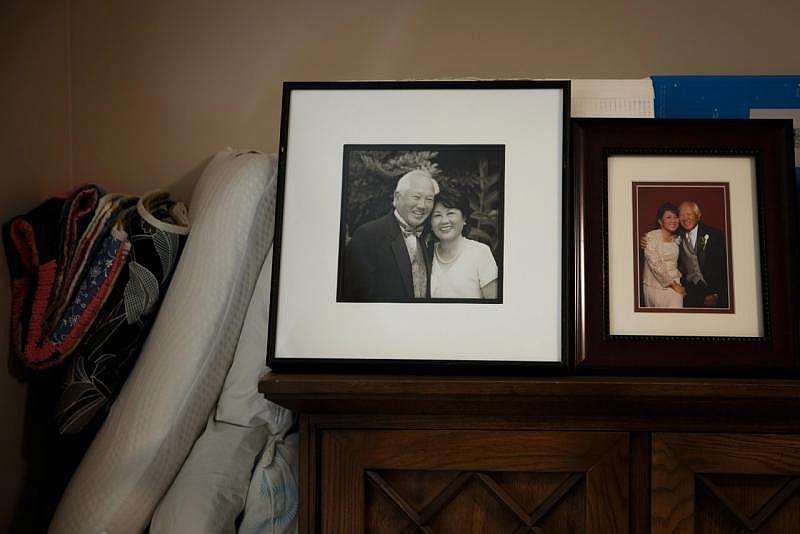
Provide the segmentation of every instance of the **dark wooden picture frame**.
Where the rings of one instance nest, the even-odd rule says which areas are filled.
[[[309,372],[381,372],[492,375],[520,372],[539,373],[566,371],[572,347],[572,257],[569,243],[574,220],[569,160],[570,81],[501,80],[497,81],[329,82],[285,82],[283,96],[267,351],[267,364],[276,371]],[[479,302],[444,295],[441,300],[417,295],[417,275],[411,297],[351,295],[342,291],[347,246],[354,240],[345,223],[348,195],[346,157],[353,147],[389,147],[409,151],[458,146],[466,147],[499,146],[504,152],[503,189],[497,192],[501,205],[488,214],[498,218],[499,252],[498,296]],[[395,187],[374,186],[374,191],[402,196],[398,179],[417,171],[404,169],[402,176],[391,175]],[[359,251],[384,250],[375,232],[366,248],[359,240]],[[536,202],[538,197],[553,199],[540,210],[532,210],[525,202]],[[382,236],[387,237],[391,211],[380,216]],[[507,195],[512,190],[525,201],[510,208]],[[346,272],[374,274],[374,270],[358,267]],[[409,244],[399,246],[391,241],[394,257]],[[539,261],[538,276],[530,276],[530,266]],[[514,248],[509,248],[506,234],[514,234]]]
[[[785,374],[797,371],[800,364],[798,324],[798,274],[796,187],[794,174],[793,133],[791,121],[773,120],[709,120],[573,119],[572,124],[576,211],[575,239],[576,275],[576,340],[574,365],[576,370],[692,374]],[[743,198],[753,206],[755,224],[753,244],[738,242],[739,248],[752,246],[757,279],[752,282],[760,285],[761,327],[759,335],[719,335],[677,330],[671,334],[640,332],[635,335],[612,333],[610,325],[612,285],[609,274],[616,266],[610,264],[610,220],[626,216],[609,212],[609,159],[627,156],[661,158],[666,157],[751,158],[755,198]],[[699,317],[703,314],[672,314],[668,316]],[[716,314],[721,321],[733,315]]]

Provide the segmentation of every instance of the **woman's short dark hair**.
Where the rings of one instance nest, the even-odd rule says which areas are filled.
[[[659,207],[657,211],[656,225],[658,228],[658,223],[663,217],[664,213],[669,211],[673,213],[677,216],[679,216],[679,211],[677,207],[673,204],[669,202],[665,202]]]
[[[462,232],[463,235],[468,235],[470,229],[469,224],[469,218],[472,212],[467,196],[461,191],[453,188],[445,187],[440,190],[434,197],[434,208],[437,204],[441,204],[447,208],[457,208],[462,214],[466,223]]]

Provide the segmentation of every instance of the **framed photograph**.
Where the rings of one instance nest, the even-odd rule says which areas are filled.
[[[759,370],[766,373],[798,368],[797,227],[791,121],[776,120],[683,120],[573,119],[576,207],[575,252],[579,269],[576,291],[576,368],[581,369],[651,370],[713,372]]]
[[[267,365],[277,370],[308,371],[339,370],[488,372],[516,367],[565,369],[569,353],[571,312],[563,306],[572,290],[570,238],[573,218],[568,163],[569,82],[510,81],[394,82],[301,82],[284,84]]]

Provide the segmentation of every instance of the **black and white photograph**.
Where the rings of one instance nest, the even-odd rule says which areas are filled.
[[[343,146],[341,232],[337,298],[339,302],[463,302],[502,303],[502,288],[504,145],[455,145],[347,145]]]

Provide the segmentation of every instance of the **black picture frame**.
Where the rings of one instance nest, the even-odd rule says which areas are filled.
[[[572,119],[576,209],[575,250],[577,265],[575,312],[576,346],[574,365],[577,371],[645,373],[651,374],[782,375],[796,373],[800,364],[798,333],[797,200],[794,166],[792,123],[787,120],[599,119]],[[658,328],[639,317],[652,310],[628,310],[615,295],[625,293],[615,273],[628,273],[616,244],[629,240],[625,247],[635,248],[636,231],[616,237],[630,213],[626,213],[619,191],[637,176],[662,177],[673,172],[678,186],[687,180],[669,167],[673,163],[689,166],[699,157],[697,176],[703,174],[704,165],[730,165],[735,157],[750,161],[754,186],[749,195],[745,186],[738,189],[741,208],[732,208],[731,219],[747,231],[747,203],[753,208],[754,238],[749,244],[728,229],[728,242],[750,259],[735,266],[748,268],[751,260],[756,274],[750,279],[743,275],[730,287],[740,295],[758,295],[761,327],[757,334],[716,333],[717,326],[723,332],[739,313],[748,318],[747,307],[737,302],[736,314],[695,313],[650,313],[660,321]],[[646,169],[651,161],[655,170],[635,171],[640,163]],[[637,333],[623,333],[628,327]],[[754,290],[749,283],[760,284]]]
[[[559,246],[572,236],[572,195],[569,168],[569,81],[505,81],[323,82],[285,82],[283,96],[267,352],[267,364],[275,371],[306,372],[362,372],[489,375],[513,372],[562,373],[567,369],[572,339],[572,313],[565,304],[572,301],[571,248]],[[532,245],[522,239],[526,232],[533,232],[533,225],[516,229],[509,226],[525,212],[520,205],[508,219],[507,191],[500,191],[499,252],[504,261],[498,267],[501,292],[497,298],[478,302],[463,298],[421,299],[344,299],[340,288],[346,243],[344,214],[348,192],[344,177],[346,148],[370,146],[412,150],[445,146],[483,147],[501,145],[511,155],[512,169],[503,161],[504,182],[521,191],[543,184],[560,195],[560,201],[552,209],[553,250],[547,266],[558,270],[551,320],[554,351],[538,347],[534,339],[523,345],[519,338],[531,332],[531,328],[518,328],[513,336],[501,332],[503,326],[488,325],[488,318],[511,316],[524,299],[508,297],[517,291],[519,282],[509,284],[508,274],[518,281],[527,274],[528,266],[519,260]],[[324,220],[314,220],[303,235],[315,234],[322,224],[329,235],[336,228],[335,238],[314,237],[314,245],[300,249],[297,215],[304,207],[304,196],[324,182],[325,193],[313,192],[316,198],[326,197],[337,209],[335,218],[327,204],[312,211]],[[315,126],[345,121],[325,115],[328,111],[352,118],[363,101],[376,114],[355,136],[345,133],[325,136],[317,132]],[[406,348],[394,330],[406,328],[411,332],[428,328],[427,335]],[[309,268],[304,255],[308,248],[321,253],[320,267],[301,279],[297,271]],[[510,143],[504,130],[505,115],[516,117],[518,130],[532,129],[530,135],[516,131]],[[508,240],[503,237],[517,232],[517,258],[509,264]],[[447,324],[441,338],[427,326],[441,318]],[[412,110],[404,115],[381,111],[390,107]],[[490,103],[502,99],[506,101],[494,116]],[[524,118],[525,109],[541,109],[545,113]],[[469,123],[464,120],[476,109],[484,110]],[[540,167],[554,170],[550,173],[526,172]],[[378,328],[363,324],[381,317]],[[313,160],[321,153],[330,166]],[[416,119],[413,128],[406,123],[408,114]],[[515,108],[512,101],[523,98],[522,107]],[[520,144],[526,140],[545,140],[541,143]],[[329,320],[346,322],[331,327]],[[307,312],[327,319],[308,318]],[[321,201],[313,200],[311,206],[322,206]],[[314,291],[303,285],[310,280]],[[463,334],[452,334],[450,327]]]

